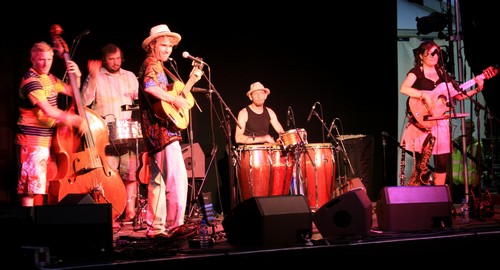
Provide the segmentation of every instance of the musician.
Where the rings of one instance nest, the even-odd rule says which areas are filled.
[[[482,90],[484,85],[484,79],[480,76],[474,77],[477,87],[471,90],[467,91],[467,95],[457,91],[458,86],[451,76],[443,71],[443,65],[440,61],[440,46],[433,41],[423,41],[418,48],[414,49],[414,67],[410,69],[400,88],[400,92],[412,99],[408,102],[416,101],[426,105],[431,111],[431,115],[436,115],[445,108],[444,111],[448,110],[446,102],[433,96],[436,91],[442,91],[446,97],[449,89],[452,100],[447,104],[455,104],[455,100],[462,100],[476,94]],[[401,142],[404,143],[407,150],[414,152],[416,165],[425,162],[427,155],[433,155],[434,159],[434,170],[433,185],[446,185],[447,164],[450,159],[451,147],[451,141],[449,123],[449,119],[434,120],[432,127],[425,127],[415,119],[415,112],[412,112],[408,109],[407,115],[409,120],[403,133]],[[430,133],[435,139],[434,143],[431,148],[426,139]]]
[[[236,126],[235,135],[235,142],[238,144],[250,144],[269,143],[273,144],[276,143],[275,139],[270,135],[269,130],[270,124],[279,135],[285,132],[277,117],[275,112],[270,108],[265,106],[265,101],[270,93],[270,89],[266,88],[260,82],[256,82],[251,85],[246,95],[252,103],[239,111],[237,119],[239,125]]]
[[[188,186],[188,179],[180,144],[182,139],[181,130],[170,117],[158,117],[161,113],[156,111],[154,104],[164,104],[170,108],[175,108],[181,110],[187,109],[193,106],[195,102],[190,102],[185,96],[176,92],[170,86],[179,81],[164,66],[164,62],[168,61],[173,49],[182,38],[178,33],[172,32],[166,24],[161,24],[151,28],[150,34],[142,43],[143,49],[147,52],[147,56],[142,65],[139,74],[139,103],[141,119],[141,124],[145,147],[151,159],[151,176],[148,187],[148,202],[146,222],[149,227],[146,234],[148,238],[165,238],[194,232],[196,228],[183,227],[187,204]],[[188,80],[194,83],[200,80],[203,73],[195,64]]]
[[[22,206],[32,206],[46,204],[48,165],[50,161],[50,148],[53,134],[57,126],[66,125],[76,129],[81,134],[86,132],[88,126],[82,117],[69,111],[63,111],[57,107],[58,94],[73,96],[73,88],[54,75],[50,73],[54,57],[54,50],[47,42],[36,42],[31,49],[31,67],[22,77],[19,90],[18,101],[19,117],[17,122],[16,141],[18,165],[18,181],[17,192]],[[75,77],[76,87],[80,87],[81,72],[77,64],[72,61],[67,61],[66,65],[68,74]]]
[[[117,128],[126,128],[131,134],[134,128],[139,128],[138,122],[132,120],[132,110],[123,109],[128,105],[133,105],[138,98],[138,80],[136,76],[133,72],[123,69],[122,64],[124,60],[123,51],[115,44],[110,43],[101,48],[101,60],[88,60],[88,67],[89,73],[82,87],[82,97],[84,104],[103,117],[109,128],[114,130],[109,130],[112,135],[120,132]],[[126,191],[126,205],[124,215],[124,222],[132,221],[135,215],[136,200],[138,184],[136,180],[137,158],[136,140],[114,141],[114,138],[110,138],[110,144],[106,149],[107,161],[110,167],[118,171],[124,183]],[[115,222],[113,227],[117,227],[119,224]]]

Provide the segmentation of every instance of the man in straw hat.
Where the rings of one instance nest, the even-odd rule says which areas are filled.
[[[271,143],[275,143],[275,139],[269,134],[269,126],[272,125],[275,131],[279,134],[284,133],[284,129],[278,120],[276,114],[271,108],[264,106],[265,101],[270,92],[269,88],[264,87],[260,82],[256,82],[251,85],[249,90],[246,94],[252,103],[239,111],[238,116],[239,127],[238,124],[235,131],[235,142],[238,144],[248,144]]]
[[[183,109],[192,107],[186,98],[172,89],[172,83],[179,80],[162,65],[170,58],[173,47],[179,43],[181,36],[177,33],[171,32],[167,25],[161,24],[151,28],[149,36],[143,41],[142,46],[148,54],[139,72],[139,103],[144,144],[150,158],[150,168],[151,174],[148,186],[148,203],[146,221],[149,227],[146,234],[150,238],[166,238],[177,235],[186,235],[195,231],[195,227],[191,228],[183,226],[186,210],[188,190],[188,179],[180,144],[182,138],[180,129],[176,126],[174,121],[168,117],[158,117],[157,107],[153,104],[162,104],[176,108]],[[192,70],[189,80],[195,82],[199,81],[203,73],[196,65]]]

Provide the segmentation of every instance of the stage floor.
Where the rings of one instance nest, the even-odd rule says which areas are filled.
[[[207,249],[197,247],[196,236],[174,238],[165,240],[146,239],[146,229],[144,224],[123,223],[120,229],[114,229],[112,236],[112,249],[101,253],[90,248],[87,254],[85,248],[73,251],[80,241],[89,247],[88,241],[84,242],[79,239],[76,230],[73,235],[59,235],[75,239],[76,243],[55,249],[41,246],[23,246],[22,260],[25,268],[42,269],[157,269],[170,267],[229,266],[233,267],[242,266],[261,267],[267,260],[273,265],[284,267],[295,267],[302,262],[328,262],[333,263],[346,260],[353,264],[363,264],[369,260],[381,266],[398,266],[399,259],[408,260],[413,265],[438,265],[442,262],[446,267],[452,264],[463,265],[460,256],[476,256],[488,260],[498,253],[497,248],[490,248],[500,244],[500,217],[499,208],[495,205],[492,217],[472,218],[468,224],[462,224],[459,220],[459,205],[452,205],[449,224],[443,222],[428,229],[415,229],[401,217],[397,223],[408,224],[408,230],[383,230],[378,224],[377,203],[371,201],[369,227],[365,233],[363,227],[351,223],[353,233],[334,235],[324,237],[312,221],[311,234],[303,239],[294,240],[290,244],[288,238],[284,243],[262,244],[235,243],[234,239],[229,239],[224,229],[222,216],[216,215],[212,221],[211,232],[214,239],[213,245]],[[273,228],[278,236],[287,227],[280,224],[278,228]],[[196,226],[200,218],[193,218],[187,221],[188,225]],[[354,214],[349,218],[358,223],[362,215]],[[260,233],[248,231],[251,236],[260,237]],[[328,218],[335,213],[329,213],[322,218]],[[431,263],[431,258],[437,258],[438,262]],[[333,221],[337,227],[344,224]],[[326,230],[327,235],[333,231]],[[416,212],[422,210],[417,207]]]

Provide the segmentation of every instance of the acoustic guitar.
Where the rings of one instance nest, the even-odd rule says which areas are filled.
[[[193,61],[194,67],[188,80],[185,84],[177,80],[168,86],[168,92],[176,96],[182,96],[187,99],[188,107],[186,108],[179,108],[173,103],[168,102],[161,100],[153,103],[153,109],[157,117],[161,119],[169,119],[180,130],[187,129],[189,122],[189,111],[194,105],[194,98],[192,95],[191,90],[193,86],[196,82],[196,78],[193,76],[195,69],[202,69],[203,64],[197,64]]]
[[[428,91],[433,104],[427,104],[424,99],[412,97],[408,98],[408,103],[409,109],[413,117],[421,128],[429,129],[437,124],[437,119],[441,119],[450,118],[450,116],[445,113],[449,111],[449,108],[446,81],[436,86],[432,91]],[[475,77],[478,78],[489,79],[498,74],[498,67],[489,67],[483,71],[483,73]],[[466,89],[476,84],[474,78],[458,86],[461,89]]]
[[[151,175],[150,166],[150,161],[151,163],[150,157],[146,151],[139,153],[139,165],[136,172],[136,178],[143,184],[149,184],[150,179]]]

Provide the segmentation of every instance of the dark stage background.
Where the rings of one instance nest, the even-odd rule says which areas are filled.
[[[193,141],[199,143],[205,155],[208,175],[203,184],[203,191],[211,191],[217,211],[227,211],[228,190],[231,172],[225,149],[228,143],[223,113],[227,115],[233,136],[235,123],[221,104],[221,99],[234,115],[249,102],[245,94],[253,82],[259,81],[271,90],[266,104],[274,109],[286,130],[294,128],[286,125],[287,107],[292,107],[296,127],[306,129],[309,143],[329,142],[325,131],[335,117],[341,120],[336,123],[341,135],[369,135],[373,142],[373,155],[365,158],[374,162],[369,194],[374,201],[383,185],[395,185],[397,147],[389,144],[383,152],[381,132],[385,131],[392,135],[397,133],[397,89],[396,26],[396,1],[369,1],[361,5],[344,3],[342,8],[313,2],[289,3],[271,9],[270,3],[242,2],[224,5],[204,3],[194,5],[164,2],[156,2],[147,8],[141,6],[149,3],[126,6],[117,3],[111,6],[74,3],[80,7],[73,9],[53,3],[42,8],[27,6],[13,10],[11,16],[2,16],[2,24],[0,84],[4,97],[0,99],[0,121],[1,137],[0,152],[1,202],[15,203],[15,187],[17,182],[15,170],[14,133],[17,112],[15,104],[19,79],[30,65],[29,51],[34,42],[43,40],[51,43],[49,28],[53,24],[59,24],[64,30],[62,37],[71,48],[77,35],[87,29],[91,32],[80,40],[72,56],[86,76],[86,60],[98,58],[101,47],[112,41],[123,49],[125,57],[124,68],[137,73],[146,53],[140,46],[152,26],[165,23],[183,38],[171,56],[177,63],[181,76],[186,80],[191,69],[191,62],[180,55],[184,51],[201,58],[210,66],[204,70],[216,90],[214,94],[193,93],[202,111],[194,107],[191,115]],[[52,72],[60,77],[64,76],[63,61],[55,58]],[[315,108],[320,117],[315,116],[308,122],[307,117],[315,101],[321,104]],[[210,88],[207,80],[203,78],[195,87]],[[211,153],[216,153],[215,161],[211,161]],[[374,10],[384,10],[380,14]],[[324,121],[325,129],[319,118]]]

